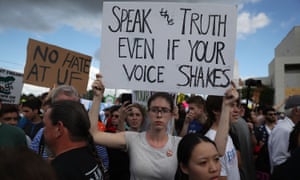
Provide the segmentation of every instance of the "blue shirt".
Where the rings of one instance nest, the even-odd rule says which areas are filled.
[[[187,132],[188,134],[193,133],[199,133],[201,131],[203,127],[201,123],[197,120],[192,120],[189,124]]]

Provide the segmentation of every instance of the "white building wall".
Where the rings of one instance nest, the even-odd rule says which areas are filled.
[[[275,83],[270,85],[275,89],[274,101],[276,104],[280,103],[286,96],[286,88],[300,88],[300,69],[291,73],[286,73],[285,64],[300,64],[300,26],[294,27],[275,49],[275,57],[273,61],[269,65],[269,76],[273,81]],[[283,110],[283,106],[282,108],[279,110]]]

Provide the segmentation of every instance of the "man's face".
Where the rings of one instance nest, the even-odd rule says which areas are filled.
[[[7,124],[15,126],[17,125],[19,118],[18,113],[16,112],[8,112],[4,114],[2,114],[4,115],[0,118],[1,122]]]
[[[34,112],[36,111],[28,107],[24,106],[23,105],[22,110],[24,117],[28,119],[29,120],[30,120],[34,119],[37,113],[38,112]]]
[[[200,120],[202,117],[204,112],[203,107],[202,105],[198,106],[195,104],[191,103],[190,105],[189,103],[189,111],[188,113],[193,117],[191,118],[196,119]]]
[[[267,111],[266,115],[265,116],[265,120],[271,123],[277,122],[275,121],[277,120],[275,111]]]
[[[52,145],[56,143],[55,142],[57,131],[56,132],[57,127],[54,125],[53,125],[51,120],[50,120],[51,108],[48,108],[44,116],[43,123],[44,121],[44,133],[43,131],[44,135],[45,141],[49,147],[54,146]]]
[[[231,106],[230,119],[231,123],[233,123],[237,122],[240,116],[240,105],[236,102],[234,102],[232,108]]]

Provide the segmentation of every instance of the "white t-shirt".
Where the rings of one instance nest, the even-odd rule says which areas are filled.
[[[273,172],[273,167],[281,164],[285,162],[290,155],[289,151],[288,153],[289,139],[290,133],[295,125],[292,120],[287,117],[285,117],[285,119],[277,123],[277,124],[271,132],[269,136],[268,143],[269,156],[270,158],[271,172]]]
[[[221,163],[221,176],[227,176],[227,179],[230,180],[240,180],[240,176],[239,172],[237,155],[236,150],[233,144],[232,140],[230,136],[228,136],[225,153],[220,159]],[[211,129],[204,135],[206,136],[212,140],[214,141],[215,140],[216,132],[215,130]]]
[[[138,132],[125,132],[125,137],[129,155],[130,163],[130,171],[131,175],[130,180],[143,180],[147,179],[156,180],[172,180],[174,179],[177,167],[177,150],[178,144],[181,138],[179,137],[168,135],[168,141],[164,147],[157,149],[150,146],[146,140],[146,132],[136,133]]]

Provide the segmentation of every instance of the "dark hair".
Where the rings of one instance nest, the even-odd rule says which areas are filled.
[[[288,150],[290,153],[294,153],[293,152],[296,148],[300,146],[298,143],[298,141],[300,134],[300,123],[298,122],[294,127],[290,134],[289,139],[289,143]]]
[[[206,104],[208,116],[208,119],[213,122],[215,122],[216,121],[214,113],[214,111],[221,112],[222,108],[223,98],[224,97],[220,96],[209,95],[206,100]]]
[[[0,110],[0,116],[1,118],[4,114],[9,113],[17,113],[18,117],[19,115],[19,110],[16,105],[10,104],[3,104],[1,109]]]
[[[205,101],[203,97],[199,96],[192,96],[188,98],[187,101],[188,104],[196,104],[197,106],[201,106],[205,107]]]
[[[45,92],[41,94],[40,97],[40,98],[42,101],[46,99],[47,97],[48,99],[49,92]]]
[[[33,110],[34,110],[38,109],[36,110],[40,111],[41,105],[42,103],[40,99],[35,97],[34,97],[32,98],[31,98],[26,101],[22,104],[23,107],[27,107]]]
[[[179,143],[177,151],[177,156],[178,164],[177,171],[175,176],[175,180],[188,180],[188,175],[182,172],[181,168],[180,167],[180,163],[186,166],[188,166],[189,161],[191,158],[192,153],[194,149],[196,146],[197,145],[203,142],[207,142],[213,144],[216,149],[217,149],[215,142],[208,138],[208,137],[195,133],[192,133],[185,135]]]
[[[206,100],[206,109],[208,118],[207,119],[203,125],[203,127],[200,133],[203,135],[208,131],[216,120],[215,117],[214,111],[221,112],[223,100],[223,97],[221,96],[209,95]]]
[[[75,141],[79,141],[86,140],[87,142],[87,138],[89,134],[90,123],[87,111],[86,110],[83,105],[79,102],[70,100],[65,100],[61,101],[57,101],[50,105],[51,111],[51,112],[49,116],[51,120],[53,125],[56,125],[60,120],[66,128],[67,128],[70,133],[71,137],[71,140]]]
[[[110,107],[109,110],[111,114],[116,111],[118,111],[121,106],[119,105],[114,105]]]
[[[263,110],[263,115],[268,115],[266,114],[270,111],[272,111],[276,112],[276,110],[271,106],[265,106]]]
[[[79,102],[78,101],[68,100],[61,100],[63,101],[58,101],[51,104],[50,106],[51,112],[49,116],[50,120],[51,120],[53,125],[57,124],[60,120],[63,124],[65,128],[66,127],[70,133],[70,137],[72,141],[86,141],[89,148],[92,154],[99,165],[100,168],[103,174],[105,173],[105,169],[96,151],[95,146],[92,135],[91,135],[89,131],[90,127],[90,123],[88,113],[84,106]]]
[[[148,101],[147,105],[149,109],[152,102],[153,101],[158,98],[163,98],[168,102],[170,106],[171,112],[173,112],[174,108],[174,102],[173,98],[169,93],[163,92],[158,92],[154,93],[148,100]]]
[[[31,150],[26,147],[20,147],[16,148],[12,148],[0,149],[0,160],[1,158],[0,165],[0,179],[4,179],[17,180],[21,179],[24,180],[41,180],[39,179],[48,180],[55,180],[56,176],[54,171],[50,164],[47,162],[40,156]]]

